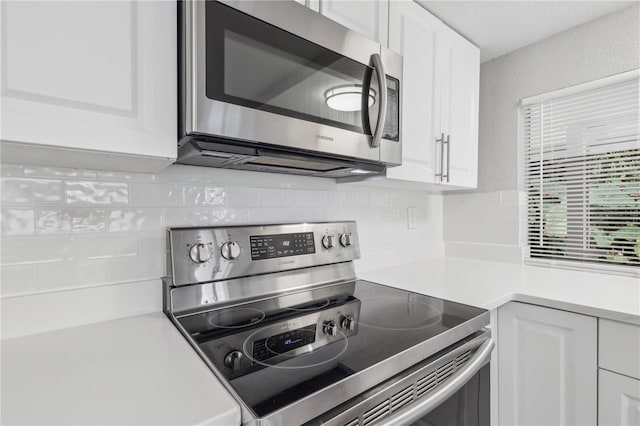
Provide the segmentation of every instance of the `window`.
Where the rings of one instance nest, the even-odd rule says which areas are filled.
[[[524,183],[527,196],[527,223],[528,263],[552,261],[559,266],[575,266],[622,271],[636,274],[640,273],[640,143],[639,72],[636,70],[601,80],[523,100],[521,113],[524,144]]]

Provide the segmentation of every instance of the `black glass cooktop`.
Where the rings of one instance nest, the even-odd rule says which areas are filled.
[[[349,380],[372,374],[384,380],[473,333],[488,323],[488,311],[481,309],[365,281],[358,281],[324,288],[319,291],[306,291],[182,317],[177,319],[198,345],[208,360],[257,416],[265,416],[320,390],[327,389]]]

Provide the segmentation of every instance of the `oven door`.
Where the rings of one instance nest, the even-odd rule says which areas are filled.
[[[487,363],[474,375],[457,391],[451,395],[443,402],[434,409],[432,409],[423,415],[417,414],[420,417],[410,424],[417,426],[449,426],[453,425],[462,426],[488,426],[490,423],[490,387],[489,366]],[[402,424],[398,421],[396,425]]]
[[[490,330],[483,330],[446,349],[372,389],[309,422],[304,426],[403,426],[407,425],[424,426],[490,426],[490,358],[494,343],[490,336]]]
[[[400,164],[400,87],[401,57],[365,38],[294,2],[276,1],[187,1],[182,4],[183,37],[184,121],[182,128],[184,135],[209,136],[334,155],[390,164]]]

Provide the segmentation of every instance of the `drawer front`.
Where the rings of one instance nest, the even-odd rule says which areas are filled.
[[[599,319],[599,366],[608,370],[617,372],[640,380],[640,326],[608,320]]]
[[[598,402],[598,426],[617,426],[621,425],[630,426],[640,426],[640,380],[635,379],[601,369],[599,369]]]

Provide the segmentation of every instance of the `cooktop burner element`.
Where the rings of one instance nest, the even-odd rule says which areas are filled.
[[[488,314],[485,310],[356,279],[352,260],[359,257],[358,238],[354,222],[214,228],[179,228],[170,230],[171,268],[173,275],[165,280],[165,298],[168,315],[227,388],[237,397],[242,408],[243,424],[302,424],[326,413],[350,398],[354,398],[435,354],[475,333],[488,323]],[[233,261],[223,257],[217,249],[230,242],[239,249]],[[191,256],[192,247],[209,247],[210,258]],[[333,241],[351,241],[349,245],[326,245],[329,235]],[[266,250],[274,256],[257,256],[256,249]]]
[[[330,299],[326,298],[318,301],[313,301],[309,303],[297,306],[287,307],[287,309],[294,311],[311,311],[324,308],[330,304]]]
[[[218,328],[225,328],[229,329],[236,328],[242,328],[257,324],[265,318],[265,313],[258,309],[241,307],[211,312],[208,316],[208,321],[211,326]]]
[[[378,312],[378,315],[372,315],[367,322],[361,320],[360,325],[384,329],[401,331],[412,330],[431,327],[441,322],[441,313],[434,308],[421,302],[409,302],[403,299],[387,300],[366,300],[367,305],[372,312]],[[403,313],[401,315],[396,313]]]
[[[404,298],[388,298],[362,299],[363,303],[367,310],[366,315],[366,321],[361,318],[360,325],[390,330],[396,330],[401,331],[414,330],[431,327],[442,322],[442,311],[435,305],[440,305],[442,301],[438,300],[430,300],[429,304],[415,299],[420,296],[415,294],[411,294]]]

